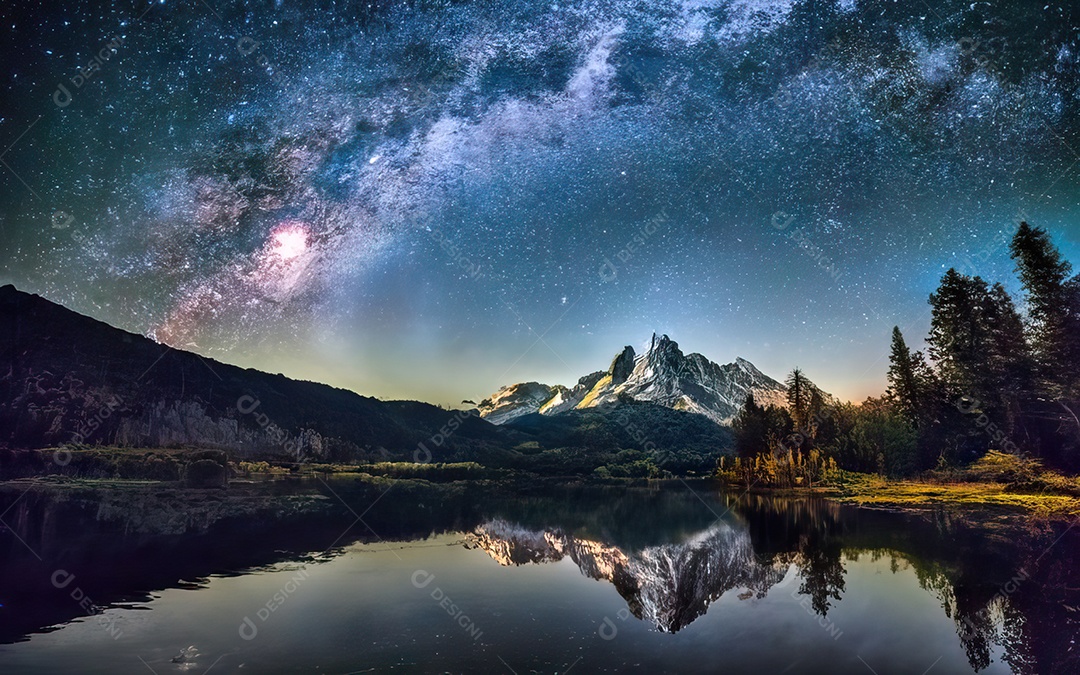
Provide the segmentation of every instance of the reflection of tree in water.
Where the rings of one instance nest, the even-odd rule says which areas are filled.
[[[549,489],[497,501],[484,494],[447,486],[400,485],[385,494],[364,483],[334,485],[337,495],[359,508],[375,503],[365,519],[385,540],[414,540],[442,532],[469,532],[496,519],[520,524],[522,532],[492,532],[484,548],[504,565],[573,559],[590,578],[610,578],[634,615],[655,620],[662,629],[674,632],[696,620],[729,591],[748,590],[738,598],[764,597],[793,565],[800,579],[798,590],[821,617],[832,611],[845,591],[845,564],[866,555],[890,560],[893,573],[910,570],[954,622],[958,638],[973,669],[983,670],[998,659],[1020,675],[1080,673],[1080,528],[1061,536],[1063,527],[1028,530],[995,528],[944,512],[916,515],[846,508],[824,500],[749,494],[732,495],[715,510],[725,513],[721,522],[689,491],[558,491]],[[62,565],[78,574],[80,588],[100,603],[115,602],[147,589],[168,588],[179,578],[197,578],[291,558],[282,551],[315,551],[338,536],[350,518],[343,508],[339,518],[283,522],[267,517],[256,530],[249,521],[240,521],[206,536],[176,537],[149,547],[129,532],[131,523],[167,522],[172,510],[155,509],[129,496],[115,504],[108,495],[56,501],[34,492],[24,495],[5,520],[56,569]],[[0,540],[0,589],[7,605],[32,608],[15,623],[0,623],[0,640],[11,640],[40,627],[70,620],[82,611],[38,570],[41,564],[16,539]],[[141,564],[121,580],[114,571],[135,559]],[[72,550],[99,553],[72,560]]]
[[[1002,641],[1005,651],[1003,659],[1016,673],[1032,674],[1040,672],[1037,660],[1031,650],[1025,632],[1028,622],[1023,613],[1013,603],[1007,603],[1003,608],[1003,618]],[[1078,665],[1075,660],[1071,666],[1066,666],[1062,663],[1054,669],[1044,672],[1079,672]],[[975,666],[974,660],[971,665]]]
[[[939,599],[946,615],[954,620],[958,637],[972,668],[978,672],[994,663],[994,651],[1001,650],[1000,659],[1019,675],[1033,675],[1045,673],[1080,673],[1080,654],[1075,643],[1080,636],[1080,588],[1076,582],[1077,540],[1063,540],[1050,549],[1050,545],[1058,535],[1050,532],[1028,533],[1013,532],[1008,545],[991,555],[983,549],[978,556],[958,542],[948,560],[924,558],[917,552],[887,551],[892,556],[894,573],[903,567],[911,567],[921,587]]]
[[[1058,535],[1052,534],[1027,542],[1029,551],[1024,566],[1032,575],[1010,599],[1005,614],[1005,628],[1002,642],[1006,650],[1004,660],[1019,673],[1080,673],[1080,592],[1080,583],[1077,572],[1080,555],[1080,542],[1075,536],[1063,538],[1051,548],[1047,548]]]
[[[875,558],[887,555],[891,557],[891,571],[895,574],[902,570],[911,570],[915,575],[920,587],[938,599],[947,617],[954,619],[962,646],[973,669],[982,670],[990,665],[990,649],[994,643],[994,615],[981,588],[984,584],[963,584],[964,573],[963,565],[954,560],[943,560],[920,556],[917,552],[883,549],[872,552]],[[990,562],[984,557],[984,564]]]
[[[845,591],[843,560],[868,553],[875,558],[890,556],[893,574],[910,567],[922,588],[937,598],[947,616],[955,622],[957,636],[973,669],[981,672],[998,658],[1020,675],[1080,673],[1080,530],[1063,533],[1064,526],[1024,528],[974,522],[970,516],[942,511],[913,514],[847,509],[820,500],[749,495],[734,509],[748,526],[758,558],[796,565],[801,581],[799,593],[810,596],[813,610],[824,617]]]
[[[740,515],[749,522],[751,536],[759,555],[766,559],[783,564],[794,565],[801,580],[799,594],[810,596],[813,610],[822,616],[826,616],[834,601],[839,601],[845,589],[843,555],[844,511],[839,504],[821,499],[788,498],[749,494],[739,510]]]
[[[827,540],[818,542],[807,542],[796,561],[798,572],[802,579],[798,593],[811,596],[813,610],[822,616],[826,616],[831,606],[830,600],[839,601],[845,588],[845,570],[841,558],[842,551],[839,540]]]
[[[997,618],[1001,616],[1002,601],[985,597],[986,589],[965,585],[959,583],[950,588],[954,604],[954,611],[948,614],[956,621],[958,635],[971,666],[976,670],[981,670],[989,666],[991,662],[990,651],[993,645],[999,642],[996,633]]]

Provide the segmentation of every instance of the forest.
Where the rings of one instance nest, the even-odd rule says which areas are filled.
[[[787,407],[759,405],[750,395],[732,423],[737,460],[720,460],[719,473],[742,481],[787,486],[824,481],[841,471],[856,471],[897,478],[961,469],[990,458],[1013,467],[1047,467],[1074,475],[1080,470],[1080,281],[1046,231],[1022,221],[1008,246],[1022,290],[1022,298],[1012,298],[1003,284],[949,269],[930,298],[931,324],[925,350],[912,350],[898,326],[893,329],[886,392],[857,404],[840,402],[825,394],[797,367],[786,377]]]

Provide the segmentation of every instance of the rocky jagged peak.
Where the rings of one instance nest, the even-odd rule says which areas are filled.
[[[736,357],[735,364],[742,368],[750,370],[757,370],[756,366],[749,361],[741,357]]]
[[[680,349],[678,343],[671,339],[665,333],[657,337],[654,333],[648,356],[656,358],[669,357],[683,358],[683,354]]]
[[[611,381],[613,385],[622,384],[630,376],[634,369],[636,354],[632,346],[627,345],[613,360],[607,372],[611,377]]]
[[[766,377],[753,363],[741,357],[736,357],[734,364],[735,368],[756,378],[761,378]]]
[[[580,378],[575,388],[579,387],[583,387],[587,390],[592,388],[598,381],[609,373],[605,371],[596,371]]]
[[[670,339],[667,334],[661,334],[658,338],[655,332],[653,333],[649,353],[671,351],[679,351],[678,343]]]
[[[644,377],[653,378],[660,376],[673,376],[686,368],[686,362],[687,358],[680,349],[678,343],[672,340],[665,334],[658,337],[654,333],[648,352],[640,357],[636,365],[635,374],[639,379]]]
[[[556,395],[565,391],[565,387],[554,387],[536,382],[525,382],[506,386],[501,389],[490,397],[480,402],[477,407],[480,416],[495,424],[501,424],[521,416],[538,412],[543,404],[549,401]]]
[[[479,406],[481,417],[498,424],[532,412],[550,415],[615,403],[627,397],[704,415],[721,424],[728,423],[742,405],[749,392],[765,404],[783,404],[783,385],[762,373],[747,360],[738,357],[735,362],[721,365],[698,353],[684,354],[677,343],[667,335],[653,333],[646,352],[639,354],[629,345],[615,356],[608,369],[581,378],[573,388],[549,387],[550,395],[546,401],[537,401],[544,393],[543,386],[528,382],[533,388],[527,390],[506,387]]]

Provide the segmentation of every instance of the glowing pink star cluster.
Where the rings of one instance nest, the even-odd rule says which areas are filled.
[[[271,236],[272,252],[283,260],[291,260],[303,254],[308,249],[308,229],[301,223],[284,223],[275,230]]]

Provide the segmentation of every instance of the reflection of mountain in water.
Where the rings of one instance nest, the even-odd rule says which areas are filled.
[[[653,622],[662,631],[675,632],[688,625],[706,612],[710,604],[731,589],[744,589],[760,597],[783,579],[787,566],[779,563],[763,564],[755,557],[748,532],[723,523],[717,524],[680,543],[652,546],[629,554],[615,546],[572,536],[559,531],[538,531],[522,528],[502,520],[491,520],[476,528],[473,537],[474,542],[502,566],[552,562],[567,558],[571,559],[587,577],[610,581],[627,601],[631,611],[636,617]]]
[[[677,632],[705,614],[711,604],[730,590],[742,591],[738,598],[762,597],[793,569],[799,580],[797,593],[808,596],[811,609],[824,618],[845,592],[845,562],[866,555],[891,558],[893,570],[913,569],[922,588],[936,597],[956,624],[957,635],[974,670],[986,669],[994,660],[994,650],[1016,674],[1080,672],[1075,645],[1080,636],[1080,598],[1074,565],[1080,540],[1055,531],[999,533],[958,520],[866,511],[842,511],[834,505],[807,500],[749,499],[739,507],[737,524],[719,523],[676,541],[633,549],[571,534],[560,528],[523,527],[503,518],[488,519],[474,529],[470,539],[499,564],[508,566],[572,560],[585,576],[612,582],[636,618],[651,621],[663,632]]]
[[[679,631],[704,614],[721,595],[762,596],[787,573],[793,573],[812,610],[825,616],[846,593],[845,566],[863,555],[893,559],[893,570],[910,569],[955,622],[957,637],[976,671],[1000,658],[1019,674],[1080,673],[1080,534],[1064,525],[1016,528],[982,524],[944,512],[913,514],[847,508],[822,500],[761,495],[715,495],[717,510],[730,510],[731,520],[716,525],[698,495],[686,490],[621,490],[546,487],[500,500],[489,494],[434,485],[401,483],[388,492],[380,485],[340,477],[327,486],[318,481],[281,481],[270,484],[231,483],[227,490],[164,490],[157,484],[38,485],[32,490],[12,483],[0,488],[0,508],[9,531],[0,531],[0,644],[22,639],[28,634],[86,615],[84,609],[50,581],[53,570],[64,569],[77,577],[78,588],[102,608],[146,601],[154,590],[196,584],[210,575],[243,572],[284,561],[327,560],[352,541],[415,541],[446,532],[469,532],[472,540],[503,566],[571,559],[586,576],[611,582],[636,616],[668,632]],[[352,517],[344,504],[361,513],[378,535],[346,529]],[[718,604],[720,612],[732,605],[730,596]]]

